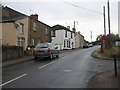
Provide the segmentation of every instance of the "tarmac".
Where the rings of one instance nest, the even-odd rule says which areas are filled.
[[[0,67],[6,67],[9,66],[21,63],[31,60],[35,59],[34,58],[34,56],[23,56],[25,57],[14,59],[13,59],[2,62],[2,64],[0,64]],[[58,51],[61,53],[72,51],[72,50],[60,50],[62,51]],[[74,50],[76,49],[72,49]],[[3,66],[1,66],[1,65],[2,65]]]
[[[120,89],[119,85],[118,84],[118,78],[120,78],[120,73],[118,72],[116,77],[115,72],[114,70],[110,70],[112,71],[107,71],[99,73],[98,73],[91,78],[88,83],[88,88],[115,88],[113,89],[117,88],[115,89],[119,88]],[[109,58],[102,55],[103,54],[98,53],[99,49],[95,51],[92,53],[92,56],[101,60],[113,60],[113,58]]]
[[[120,78],[120,74],[118,72],[118,76],[115,76],[114,70],[112,70],[110,71],[102,72],[95,75],[89,80],[88,84],[88,88],[118,88],[119,87],[120,88],[118,84],[118,78]],[[33,60],[35,58],[32,56],[23,56],[25,57],[21,58],[10,60],[6,62],[2,62],[2,67],[6,67],[12,65],[25,62],[29,60]],[[98,50],[97,50],[93,52],[92,55],[92,56],[101,60],[103,59],[106,60],[113,60],[113,58],[108,58],[104,56],[102,56],[99,52],[98,54]],[[60,51],[60,53],[67,52],[65,51]]]

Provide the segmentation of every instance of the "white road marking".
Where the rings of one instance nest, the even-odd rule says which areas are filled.
[[[49,63],[38,68],[39,69],[41,69],[47,66],[56,62],[57,61],[52,61],[54,62]]]
[[[0,87],[1,87],[14,81],[27,75],[27,73],[24,74],[13,79],[0,85]]]
[[[62,70],[65,72],[72,72],[72,70]]]
[[[61,58],[64,59],[70,56],[68,55]]]

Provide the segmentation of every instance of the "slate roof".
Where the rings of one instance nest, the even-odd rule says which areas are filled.
[[[29,17],[27,15],[23,14],[12,9],[6,6],[7,7],[2,7],[2,19],[0,19],[0,22],[13,22],[20,19],[27,17]],[[9,16],[5,15],[5,12],[9,12]]]
[[[3,23],[8,22],[14,22],[20,19],[22,19],[28,17],[32,19],[33,19],[33,18],[29,16],[19,12],[6,6],[7,7],[2,7],[2,17],[0,17],[0,22],[5,22]],[[8,16],[4,15],[4,11],[6,11],[10,13],[10,15]],[[34,19],[35,20],[51,28],[50,26],[38,20]]]
[[[52,30],[66,30],[72,32],[74,32],[69,29],[61,25],[58,24],[54,26],[53,25]]]

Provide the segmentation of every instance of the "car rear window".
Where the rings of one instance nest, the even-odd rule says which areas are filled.
[[[48,48],[50,46],[47,44],[39,44],[35,47],[38,48]]]

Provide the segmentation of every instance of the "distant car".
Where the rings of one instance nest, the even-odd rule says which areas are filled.
[[[84,44],[83,47],[84,48],[89,48],[89,45],[88,44]]]
[[[93,47],[93,44],[89,44],[89,47]]]
[[[34,59],[37,60],[38,58],[42,58],[47,57],[50,59],[53,59],[54,57],[58,58],[59,56],[59,50],[56,49],[59,47],[55,47],[53,44],[49,43],[38,43],[35,48],[34,51],[33,56],[34,54]]]

